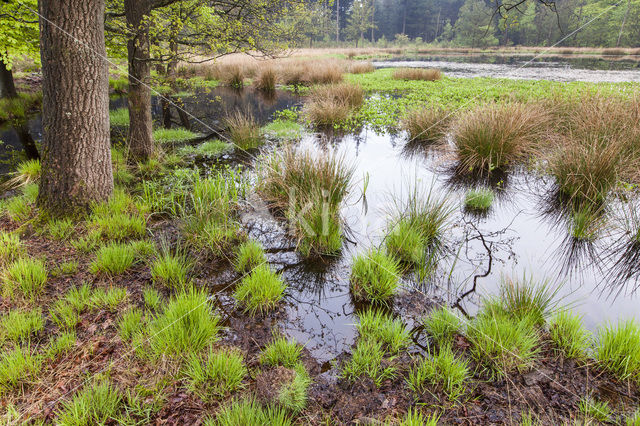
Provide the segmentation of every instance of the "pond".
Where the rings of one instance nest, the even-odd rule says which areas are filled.
[[[484,55],[430,56],[407,58],[395,58],[391,60],[374,61],[373,65],[378,68],[400,67],[435,68],[442,70],[447,76],[464,78],[485,77],[536,80],[546,80],[566,82],[573,81],[600,82],[640,82],[639,61],[625,58],[606,58],[602,57],[590,58],[581,57],[577,58],[554,56],[512,56]]]

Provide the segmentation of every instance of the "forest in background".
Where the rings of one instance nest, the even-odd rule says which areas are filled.
[[[321,0],[311,2],[306,25],[306,36],[311,44],[329,44],[338,42],[373,43],[382,47],[406,44],[412,41],[444,45],[477,47],[518,45],[535,46],[552,46],[635,47],[640,45],[640,0],[559,0],[551,5],[540,2],[524,2],[519,6],[496,13],[500,5],[493,1],[477,0]]]

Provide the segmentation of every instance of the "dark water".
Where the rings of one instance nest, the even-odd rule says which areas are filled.
[[[439,68],[449,76],[466,78],[479,77],[487,77],[534,80],[608,82],[640,82],[640,62],[632,59],[615,59],[603,57],[552,57],[486,55],[466,55],[462,56],[429,56],[410,58],[404,58],[372,62],[377,68],[400,67],[431,68]]]

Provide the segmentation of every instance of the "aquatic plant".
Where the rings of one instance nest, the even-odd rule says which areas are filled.
[[[470,190],[465,194],[465,199],[464,203],[466,208],[473,211],[487,211],[491,206],[493,202],[494,198],[494,193],[491,189],[487,188],[479,188]]]
[[[410,331],[405,326],[401,319],[392,317],[377,309],[370,308],[359,314],[359,322],[357,326],[360,338],[370,340],[381,342],[390,353],[396,354],[402,349],[407,347],[410,342]]]
[[[353,383],[360,378],[366,376],[373,380],[376,386],[380,386],[384,380],[395,377],[396,372],[396,367],[391,365],[387,366],[383,366],[384,354],[385,352],[381,342],[365,339],[359,339],[357,344],[352,353],[351,359],[344,364],[342,368],[341,375]]]
[[[288,368],[292,368],[299,363],[299,359],[302,351],[302,346],[298,345],[296,341],[292,339],[288,340],[283,336],[277,336],[261,351],[260,358],[260,363],[272,366],[276,366],[280,365]]]
[[[199,396],[206,401],[225,396],[243,387],[243,381],[248,372],[243,360],[241,353],[237,350],[225,348],[215,351],[210,347],[203,357],[197,354],[192,354],[188,357],[183,372],[186,379],[187,389]]]
[[[278,274],[274,273],[268,265],[262,264],[253,269],[249,275],[244,277],[240,284],[235,289],[234,296],[239,302],[245,306],[245,310],[252,315],[266,312],[275,308],[278,302],[282,299],[286,286],[283,280]]]
[[[124,404],[123,397],[119,389],[115,387],[105,379],[99,379],[86,386],[74,396],[72,400],[63,403],[60,413],[58,414],[57,423],[63,425],[104,424],[116,417],[118,412]]]
[[[32,300],[42,292],[46,284],[48,275],[45,264],[42,260],[30,258],[19,258],[8,265],[2,273],[3,293],[10,298],[17,292],[22,296]]]
[[[348,83],[340,83],[315,87],[310,94],[311,103],[318,100],[331,100],[337,103],[346,105],[352,109],[355,109],[361,106],[364,100],[364,92],[361,86]]]
[[[364,100],[364,92],[360,86],[347,83],[340,83],[324,86],[319,86],[313,89],[309,96],[309,100],[305,105],[303,112],[308,121],[319,127],[329,128],[344,122],[354,110],[359,109]]]
[[[238,90],[242,89],[244,88],[245,70],[240,66],[235,65],[233,66],[229,66],[223,73],[221,77],[224,84]]]
[[[619,321],[616,325],[610,324],[604,326],[598,330],[596,344],[594,352],[595,358],[603,368],[620,380],[628,380],[640,382],[640,326],[633,320]]]
[[[167,305],[161,313],[149,323],[149,343],[152,350],[156,355],[164,354],[177,356],[188,355],[192,353],[197,353],[216,340],[220,329],[220,318],[214,311],[209,300],[209,296],[205,291],[190,289],[179,292]]]
[[[604,226],[604,220],[602,211],[590,205],[590,203],[583,203],[583,204],[572,209],[570,219],[570,231],[571,237],[577,241],[594,241]]]
[[[301,138],[303,134],[303,127],[295,121],[287,119],[278,119],[261,128],[266,137],[281,140],[297,140]]]
[[[581,413],[588,419],[592,419],[598,422],[603,423],[607,423],[613,414],[611,409],[606,401],[599,401],[590,396],[579,399],[578,407]]]
[[[435,386],[441,389],[451,401],[456,401],[465,393],[468,383],[471,377],[471,372],[467,361],[458,358],[449,345],[442,345],[437,353],[427,353],[409,373],[407,380],[408,386],[415,392],[422,394],[428,389],[427,385]]]
[[[257,266],[266,263],[266,257],[263,246],[256,240],[248,240],[238,247],[234,266],[237,272],[242,273],[247,273]]]
[[[312,84],[320,84],[324,85],[329,84],[334,84],[343,81],[343,69],[338,65],[330,61],[320,62],[313,61],[313,63],[304,63],[304,80]]]
[[[402,262],[411,265],[419,265],[423,262],[426,255],[427,248],[426,239],[421,230],[411,224],[410,220],[399,220],[386,237],[385,242],[387,251]]]
[[[393,71],[393,78],[397,80],[415,80],[434,81],[442,79],[442,72],[437,69],[409,68],[398,68]]]
[[[509,103],[501,104],[488,104],[480,106],[459,116],[453,125],[453,136],[459,163],[459,172],[464,173],[473,172],[481,174],[487,173],[497,168],[503,168],[530,154],[535,146],[544,135],[549,116],[542,108],[531,104]]]
[[[409,143],[415,142],[422,143],[430,143],[437,142],[443,139],[447,132],[451,118],[451,114],[441,107],[430,105],[430,106],[418,108],[411,111],[405,115],[401,122],[401,128],[409,133]]]
[[[256,148],[262,144],[263,140],[263,136],[260,127],[253,117],[252,115],[238,111],[236,111],[224,120],[228,129],[231,140],[236,146],[244,150]]]
[[[501,314],[505,314],[510,316],[517,320],[526,320],[537,326],[542,326],[546,323],[546,319],[552,315],[557,309],[560,302],[557,297],[558,293],[562,286],[558,285],[554,286],[550,281],[546,280],[535,282],[532,276],[523,275],[522,278],[517,279],[507,276],[501,278],[499,299],[495,299],[490,297],[484,300],[485,310],[492,310]]]
[[[442,307],[433,309],[423,321],[424,328],[431,338],[441,346],[448,344],[452,341],[453,337],[461,331],[462,323],[459,317],[454,314],[449,308],[444,306]]]
[[[354,62],[349,66],[348,71],[349,73],[354,74],[364,74],[369,73],[375,71],[375,68],[371,62],[367,62],[357,61],[359,62]]]
[[[356,256],[352,264],[350,281],[352,294],[356,300],[365,300],[370,302],[387,303],[395,294],[399,285],[400,267],[398,261],[393,258],[380,249],[372,249],[367,252]]]
[[[7,341],[17,343],[29,341],[32,335],[37,333],[43,329],[44,325],[44,320],[40,309],[20,310],[12,309],[0,318],[0,342]]]
[[[264,67],[259,70],[254,82],[255,88],[264,92],[275,92],[278,77],[276,71],[273,67]]]
[[[581,360],[585,360],[592,343],[592,335],[582,326],[582,318],[565,310],[562,310],[552,317],[549,322],[549,331],[550,337],[560,352],[567,358]]]

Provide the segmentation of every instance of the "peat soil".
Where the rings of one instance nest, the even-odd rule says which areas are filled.
[[[216,345],[237,347],[244,353],[245,361],[251,372],[243,391],[227,399],[206,403],[186,390],[178,375],[179,364],[176,360],[164,359],[157,363],[147,363],[136,357],[130,343],[122,341],[118,334],[117,325],[121,313],[133,306],[144,308],[142,291],[152,285],[149,268],[142,264],[113,279],[97,277],[88,272],[91,256],[77,252],[68,243],[50,240],[40,235],[29,225],[23,225],[22,238],[29,255],[45,259],[49,270],[62,263],[73,260],[79,263],[78,272],[70,276],[50,277],[43,295],[36,302],[44,311],[70,288],[88,282],[95,288],[116,286],[128,289],[128,301],[117,310],[95,309],[83,313],[76,329],[77,341],[72,350],[46,363],[37,379],[23,386],[21,392],[1,395],[0,406],[14,405],[23,417],[53,422],[62,405],[93,375],[107,371],[112,382],[123,390],[136,388],[153,389],[144,402],[162,401],[152,415],[152,424],[199,424],[231,399],[241,395],[268,395],[273,381],[263,379],[278,374],[259,364],[259,352],[290,319],[284,306],[267,315],[250,317],[236,306],[231,296],[234,284],[239,278],[228,263],[204,258],[197,259],[196,286],[210,288],[226,328]],[[299,424],[324,424],[328,420],[334,424],[379,424],[390,419],[401,419],[412,406],[427,413],[440,412],[442,423],[467,425],[510,424],[518,423],[523,415],[534,414],[545,424],[556,424],[579,419],[578,402],[587,395],[606,401],[620,414],[632,412],[639,404],[640,394],[637,386],[618,382],[595,366],[565,359],[554,351],[548,338],[543,336],[540,355],[533,370],[493,381],[471,358],[469,343],[463,335],[456,336],[453,347],[459,356],[469,359],[474,376],[462,401],[450,403],[440,389],[434,388],[422,395],[414,394],[405,383],[409,368],[430,343],[419,326],[412,329],[414,345],[392,361],[399,373],[377,387],[367,377],[352,383],[340,376],[341,364],[351,357],[348,350],[338,354],[328,363],[316,360],[308,349],[304,349],[302,359],[313,381],[310,387],[308,407],[296,418]],[[403,317],[421,316],[438,304],[419,293],[407,292],[398,298],[393,311]],[[31,343],[33,347],[43,346],[60,330],[48,317],[45,327]],[[177,225],[170,221],[160,221],[150,225],[151,235],[177,235]],[[24,307],[24,303],[1,298],[0,311],[5,313],[12,308]],[[0,230],[13,231],[19,226],[7,219],[1,219]],[[170,296],[169,291],[159,289],[167,300]]]

